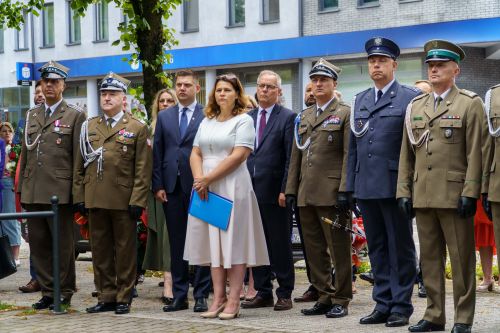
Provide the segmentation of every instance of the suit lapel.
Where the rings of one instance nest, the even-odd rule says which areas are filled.
[[[431,98],[428,100],[432,102],[432,105],[428,105],[426,109],[426,113],[429,117],[431,121],[439,117],[443,114],[449,111],[449,107],[453,102],[455,98],[458,94],[458,88],[454,85],[446,97],[440,104],[437,110],[435,112],[434,109],[435,101],[434,94],[431,94]]]
[[[106,138],[108,134],[107,126],[105,120],[104,116],[102,116],[98,121],[98,123],[96,127],[96,130],[99,131],[102,136]]]
[[[106,137],[106,140],[112,137],[113,136],[118,132],[123,129],[125,129],[129,121],[129,116],[125,111],[124,114],[122,117],[115,126],[110,129],[112,130],[108,130]]]
[[[45,122],[45,108],[43,104],[42,105],[42,106],[36,110],[35,111],[33,114],[32,118],[34,118],[39,124],[43,129]]]
[[[196,124],[199,120],[201,117],[201,105],[197,104],[190,120],[187,127],[184,137],[180,138],[182,143],[185,139],[187,139],[189,135],[193,130],[196,126]],[[180,137],[180,132],[179,123],[177,123],[177,127],[179,128],[178,132]]]
[[[257,150],[259,150],[266,138],[272,129],[281,110],[280,106],[276,104],[273,109],[271,113],[268,121],[264,130],[264,132],[261,141],[258,145]]]

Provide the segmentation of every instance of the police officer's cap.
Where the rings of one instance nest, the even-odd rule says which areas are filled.
[[[365,42],[365,50],[369,56],[377,55],[389,57],[395,60],[399,57],[400,53],[400,49],[396,43],[389,39],[381,37],[374,37]]]
[[[309,73],[309,77],[311,78],[311,77],[316,75],[325,76],[329,77],[336,81],[341,71],[341,69],[327,61],[322,58],[321,57],[317,63],[313,66]]]
[[[130,81],[112,72],[109,72],[102,80],[100,88],[100,91],[105,90],[112,90],[126,92],[128,87],[130,83]]]
[[[444,40],[431,40],[424,44],[424,50],[426,54],[426,58],[425,62],[434,61],[453,61],[457,63],[461,62],[465,57],[465,53],[463,49],[457,45],[448,41]]]
[[[44,80],[46,78],[49,79],[66,79],[68,75],[69,69],[55,61],[52,60],[42,66],[39,70],[41,72],[41,76]]]

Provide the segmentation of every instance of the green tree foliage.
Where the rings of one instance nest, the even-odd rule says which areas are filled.
[[[131,57],[123,59],[131,64],[140,62],[142,66],[143,78],[143,86],[129,91],[145,104],[149,114],[156,91],[171,85],[171,80],[163,71],[163,64],[168,63],[171,55],[165,52],[165,49],[169,49],[178,44],[174,36],[174,30],[165,25],[166,20],[172,16],[174,10],[181,4],[183,0],[71,0],[71,6],[77,15],[85,16],[89,7],[93,4],[100,1],[113,4],[122,10],[127,19],[117,27],[121,34],[119,39],[111,44],[117,46],[121,45],[122,51],[131,52]],[[31,13],[38,16],[44,5],[45,0],[31,0],[24,2],[17,0],[0,0],[0,26],[5,27],[19,29],[23,23],[23,13]]]

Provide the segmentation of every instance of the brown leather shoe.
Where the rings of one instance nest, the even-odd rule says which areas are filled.
[[[273,298],[266,299],[260,296],[256,296],[253,300],[249,301],[245,301],[241,303],[241,308],[250,309],[255,308],[272,307],[274,306],[274,302]]]
[[[37,280],[31,279],[26,285],[18,287],[20,288],[18,289],[24,293],[30,293],[42,291],[40,285]]]
[[[307,290],[302,296],[294,298],[294,301],[297,302],[316,302],[319,298],[319,297],[318,293],[313,291]]]
[[[278,311],[289,310],[293,308],[292,300],[289,298],[278,298],[278,299],[275,305],[274,306],[274,311]]]

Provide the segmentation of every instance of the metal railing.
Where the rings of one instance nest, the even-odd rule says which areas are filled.
[[[48,211],[39,211],[16,213],[0,213],[0,220],[20,219],[35,218],[53,218],[52,252],[53,258],[53,293],[54,307],[53,314],[62,314],[67,312],[61,309],[60,271],[59,266],[60,233],[59,232],[58,204],[59,200],[57,196],[53,196],[51,199],[52,210]]]

